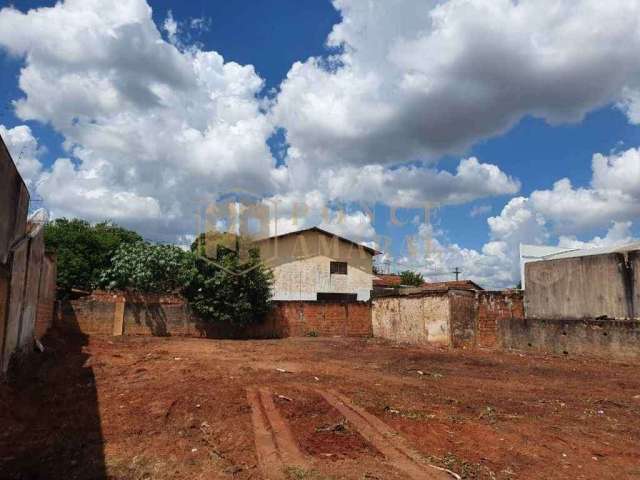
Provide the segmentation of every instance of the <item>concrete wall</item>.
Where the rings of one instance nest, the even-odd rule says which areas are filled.
[[[513,319],[499,324],[500,334],[504,348],[517,350],[569,355],[578,354],[582,355],[597,356],[609,359],[640,359],[640,321],[604,320],[597,320],[591,319],[581,320],[535,319]]]
[[[392,296],[376,298],[372,302],[372,327],[374,336],[407,343],[418,344],[434,343],[450,345],[450,301],[447,293],[435,292],[426,295],[410,296]]]
[[[126,335],[158,335],[199,336],[213,338],[277,338],[315,334],[321,336],[350,336],[363,337],[372,335],[370,304],[361,302],[350,303],[298,302],[287,301],[274,303],[274,308],[262,324],[238,329],[203,322],[194,315],[186,302],[182,297],[174,295],[128,295],[94,291],[92,295],[73,300],[63,302],[59,322],[62,327],[80,331],[86,334],[98,334],[111,335],[114,331],[114,325],[121,321],[122,325],[120,333]],[[117,305],[123,303],[122,319],[118,317]]]
[[[542,261],[526,264],[525,271],[527,289],[525,293],[525,310],[527,318],[550,319],[586,319],[604,316],[615,319],[638,318],[640,314],[638,292],[640,288],[640,274],[638,252],[632,252],[627,259],[622,253],[617,253]]]
[[[372,254],[349,242],[341,240],[337,237],[331,237],[316,231],[306,231],[299,234],[264,240],[258,243],[262,259],[274,272],[273,300],[305,300],[314,301],[318,292],[329,293],[356,293],[359,301],[369,300],[373,280],[372,269]],[[330,273],[330,261],[346,262],[348,266],[347,275]]]
[[[640,251],[633,251],[629,252],[628,261],[633,278],[632,286],[633,308],[635,318],[640,318]]]
[[[5,293],[0,296],[9,299],[5,303],[4,314],[0,319],[2,325],[0,329],[2,350],[0,357],[0,362],[2,366],[1,372],[5,373],[9,366],[10,359],[15,353],[29,350],[33,343],[34,338],[41,337],[52,323],[54,310],[56,286],[55,279],[55,259],[45,257],[43,233],[41,231],[37,236],[22,243],[10,254],[10,277],[1,282],[4,286]]]
[[[35,333],[36,338],[40,338],[44,336],[52,324],[55,313],[56,297],[56,284],[57,270],[55,257],[51,255],[46,255],[43,259],[40,281],[38,303],[36,316]]]
[[[26,187],[16,168],[2,139],[0,137],[0,264],[6,264],[9,260],[11,245],[25,233],[27,214],[29,203],[29,195]]]
[[[34,339],[36,320],[40,315],[42,326],[40,331],[46,328],[47,318],[50,325],[53,308],[47,312],[45,308],[48,303],[41,300],[40,295],[44,257],[44,241],[42,232],[32,237],[27,236],[27,215],[29,204],[29,194],[14,164],[4,143],[0,137],[0,376],[4,376],[9,366],[11,358],[16,352],[27,351]],[[55,266],[53,266],[53,277],[47,272],[48,289],[53,291],[55,297]]]
[[[22,312],[19,333],[18,348],[22,349],[32,344],[34,336],[36,317],[39,301],[39,292],[42,267],[44,256],[44,236],[42,232],[38,235],[29,241],[27,273],[24,288]]]
[[[4,365],[4,357],[3,353],[4,341],[6,333],[9,305],[10,284],[11,278],[11,273],[3,267],[0,267],[0,367]],[[0,372],[4,371],[1,367]]]
[[[20,331],[20,325],[24,302],[24,288],[26,283],[28,254],[29,245],[27,241],[12,253],[11,272],[8,313],[6,317],[5,337],[4,339],[2,357],[2,371],[6,372],[8,368],[10,359],[18,346]]]

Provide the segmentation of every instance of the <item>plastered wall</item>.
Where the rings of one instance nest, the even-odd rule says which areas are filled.
[[[415,344],[436,343],[450,345],[450,304],[448,294],[444,294],[433,294],[422,296],[393,296],[376,298],[372,302],[372,327],[374,336],[391,340]]]
[[[640,267],[639,252],[635,251],[628,254],[617,253],[552,260],[528,263],[525,268],[526,283],[525,308],[527,318],[550,319],[585,319],[603,317],[617,319],[640,318]]]

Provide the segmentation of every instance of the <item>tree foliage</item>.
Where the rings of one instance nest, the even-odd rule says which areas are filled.
[[[130,244],[142,241],[141,237],[135,232],[128,230],[107,221],[94,225],[79,219],[71,219],[61,218],[48,223],[45,227],[44,232],[46,249],[56,251],[57,263],[57,284],[60,292],[64,295],[68,294],[72,288],[84,290],[91,290],[97,286],[101,273],[110,266],[112,256],[119,247],[124,244]]]
[[[209,321],[226,323],[238,326],[259,322],[269,310],[271,306],[270,301],[273,276],[270,270],[264,266],[260,259],[258,249],[252,249],[249,253],[249,258],[243,262],[233,250],[220,251],[214,263],[204,256],[196,256],[196,262],[197,274],[184,292],[195,312],[202,318]]]
[[[420,286],[424,284],[424,279],[421,273],[407,270],[400,273],[400,281],[401,285],[414,286]]]
[[[234,250],[220,249],[214,261],[202,255],[185,251],[173,246],[152,244],[144,242],[139,242],[134,244],[122,245],[113,256],[111,267],[105,271],[101,277],[100,285],[104,288],[112,290],[124,290],[159,293],[180,292],[186,297],[195,313],[205,321],[226,323],[238,326],[259,322],[270,309],[272,274],[262,263],[257,250],[251,250],[246,261],[241,260]]]
[[[146,293],[176,293],[188,286],[196,274],[194,256],[173,245],[158,245],[140,241],[135,243],[121,245],[112,257],[110,267],[104,270],[100,277],[99,286],[111,290],[128,290]]]

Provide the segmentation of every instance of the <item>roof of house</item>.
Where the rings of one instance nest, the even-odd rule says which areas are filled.
[[[373,286],[381,288],[389,288],[396,287],[401,285],[401,279],[400,275],[396,274],[380,274],[373,277]]]
[[[368,252],[372,255],[377,255],[383,253],[372,248],[342,236],[333,233],[316,226],[308,228],[268,237],[256,241],[259,242],[279,238],[314,231],[329,236],[334,237],[357,246]]]
[[[426,282],[420,286],[403,286],[401,283],[401,276],[397,274],[380,274],[373,277],[373,287],[383,288],[404,287],[411,290],[422,291],[457,289],[470,290],[484,290],[481,286],[470,280],[465,280],[442,282]]]

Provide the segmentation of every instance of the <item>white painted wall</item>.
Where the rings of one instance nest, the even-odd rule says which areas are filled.
[[[358,301],[368,301],[373,287],[372,255],[356,246],[341,240],[328,240],[324,234],[312,230],[291,236],[263,240],[258,243],[261,251],[261,258],[274,273],[273,300],[316,300],[318,292],[329,293],[356,293]],[[347,275],[330,273],[330,265],[332,261],[347,262]]]

